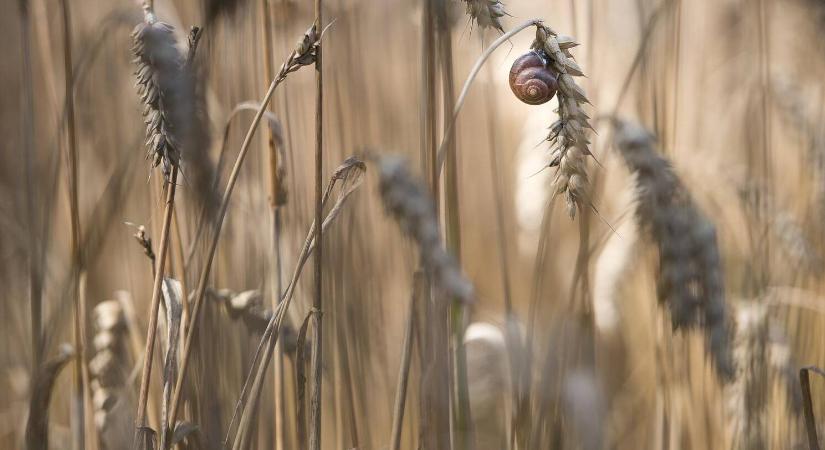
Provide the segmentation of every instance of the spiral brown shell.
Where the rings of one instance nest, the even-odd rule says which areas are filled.
[[[553,98],[558,88],[557,74],[547,66],[546,60],[537,51],[531,51],[516,59],[510,71],[509,80],[510,87],[517,98],[530,105],[537,105],[545,103]]]

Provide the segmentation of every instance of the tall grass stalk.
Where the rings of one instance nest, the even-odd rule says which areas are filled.
[[[34,101],[30,13],[30,6],[28,0],[21,0],[19,4],[20,28],[20,36],[22,48],[21,79],[23,85],[21,99],[21,125],[22,147],[26,188],[26,212],[28,232],[27,237],[30,316],[30,334],[32,354],[31,360],[32,374],[37,373],[41,360],[42,299],[42,270],[39,263],[39,245],[36,232],[38,228],[35,204],[37,200],[37,185],[34,181],[33,157],[35,156],[34,135]]]
[[[74,380],[73,419],[77,421],[74,428],[73,443],[76,449],[97,448],[89,437],[87,410],[90,404],[89,393],[89,376],[86,364],[85,344],[84,340],[86,327],[85,307],[80,290],[80,279],[85,271],[81,247],[81,235],[78,194],[78,156],[74,98],[74,83],[72,53],[71,10],[68,0],[61,0],[63,38],[66,122],[67,144],[67,175],[71,224],[71,244],[72,296],[74,303],[74,345],[77,356],[74,362]]]
[[[405,330],[395,396],[390,444],[390,450],[399,450],[403,425],[405,409],[407,388],[409,380],[412,355],[413,335],[416,326],[415,321],[416,303],[420,301],[424,279],[422,271],[416,271],[413,277],[413,285],[407,317],[405,321]]]
[[[422,359],[419,406],[420,414],[419,444],[425,449],[434,449],[449,448],[449,395],[448,382],[444,381],[449,374],[447,364],[448,341],[445,328],[447,324],[446,311],[438,300],[435,286],[431,285],[432,278],[427,276],[428,292],[423,323],[426,331],[422,333]],[[422,56],[421,123],[422,143],[421,165],[432,197],[434,213],[438,216],[441,204],[439,193],[439,174],[437,160],[438,124],[437,101],[437,79],[436,0],[423,0],[422,15]],[[428,382],[437,378],[440,382]]]
[[[224,442],[228,442],[237,414],[241,412],[239,429],[232,448],[238,448],[243,436],[243,429],[249,421],[252,408],[249,408],[250,400],[257,401],[273,350],[277,343],[285,315],[291,303],[298,282],[308,259],[319,244],[315,239],[317,223],[313,221],[300,252],[291,280],[278,307],[274,310],[255,352],[250,369],[247,375],[227,431],[227,436]],[[342,187],[334,204],[321,224],[324,229],[328,228],[340,213],[345,202],[361,183],[365,169],[364,163],[355,158],[348,158],[334,173],[322,197],[322,208],[326,205],[336,184],[340,180]],[[295,418],[299,421],[304,419],[300,417]]]
[[[455,102],[451,119],[448,124],[444,135],[437,151],[436,164],[436,173],[440,175],[441,169],[444,164],[449,149],[452,148],[451,143],[452,130],[463,105],[472,83],[475,79],[485,63],[498,47],[507,42],[514,36],[527,28],[540,25],[543,22],[539,19],[531,19],[524,22],[503,34],[498,38],[479,56],[469,74]]]
[[[442,81],[442,128],[445,133],[444,139],[448,142],[444,182],[444,214],[447,247],[460,265],[461,257],[461,241],[460,206],[458,184],[458,162],[455,139],[455,128],[448,123],[454,107],[454,75],[451,27],[447,12],[447,0],[438,0],[436,4],[437,31]],[[466,360],[463,338],[466,316],[466,305],[458,299],[453,299],[449,310],[450,320],[450,344],[452,392],[451,423],[451,431],[455,448],[462,449],[469,449],[471,440],[469,398],[467,383]],[[433,195],[440,196],[441,192],[437,189]]]
[[[318,225],[316,229],[315,241],[316,245],[316,252],[314,256],[314,296],[313,303],[315,326],[315,337],[313,341],[313,349],[311,361],[312,369],[312,388],[310,400],[310,411],[309,450],[321,450],[321,413],[322,391],[322,333],[323,313],[322,291],[323,287],[322,278],[322,256],[323,242],[322,238],[323,226]],[[315,173],[314,177],[315,189],[315,224],[322,224],[323,216],[322,194],[323,186],[323,78],[322,49],[318,48],[315,60],[316,86],[315,121]],[[314,0],[315,22],[319,29],[323,27],[322,0]]]
[[[507,238],[501,169],[502,165],[499,156],[498,135],[497,128],[499,121],[498,112],[499,106],[495,96],[495,75],[493,67],[488,64],[487,68],[488,86],[485,93],[488,139],[488,144],[491,182],[493,193],[492,199],[495,218],[495,229],[499,260],[506,325],[505,334],[505,343],[509,354],[510,384],[512,398],[511,413],[511,439],[507,440],[510,449],[514,445],[512,438],[520,409],[520,393],[523,389],[521,381],[521,372],[524,368],[524,354],[522,350],[522,340],[518,330],[513,327],[518,321],[512,302],[512,292],[508,259],[509,242]],[[482,33],[480,41],[484,42]]]
[[[139,441],[146,425],[146,409],[149,393],[154,350],[157,332],[157,324],[161,295],[162,285],[164,277],[170,238],[170,231],[174,208],[174,203],[177,184],[178,166],[173,166],[169,184],[166,187],[166,198],[164,204],[164,212],[159,247],[157,253],[156,269],[155,270],[146,341],[143,360],[143,366],[138,401],[138,409],[136,415],[136,423],[135,446]],[[163,434],[166,430],[158,430]]]
[[[278,306],[282,292],[281,230],[281,210],[282,198],[278,151],[274,131],[270,128],[267,137],[267,143],[269,166],[269,193],[271,244],[270,271],[272,275],[270,279],[271,303],[273,310]],[[273,440],[276,450],[283,450],[285,443],[284,425],[285,417],[283,374],[284,367],[282,345],[275,348],[275,357],[273,378],[274,408]],[[260,4],[262,20],[262,28],[264,79],[271,80],[274,76],[272,41],[272,15],[271,0],[261,0]]]
[[[250,147],[254,135],[276,88],[286,79],[289,74],[298,70],[303,66],[313,64],[317,50],[320,46],[319,41],[322,33],[318,33],[317,26],[313,26],[304,35],[282,66],[277,76],[272,81],[258,108],[255,116],[247,132],[229,177],[213,227],[213,232],[208,254],[200,275],[192,307],[191,322],[188,328],[185,345],[180,364],[180,371],[170,409],[168,426],[174,424],[176,419],[181,400],[183,384],[185,380],[193,343],[195,332],[198,326],[198,321],[221,231],[226,215],[231,197],[243,163]]]

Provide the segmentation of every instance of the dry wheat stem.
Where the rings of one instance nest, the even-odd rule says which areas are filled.
[[[251,393],[258,393],[263,379],[273,350],[279,337],[283,319],[290,305],[299,279],[305,264],[316,247],[316,224],[314,220],[308,232],[291,279],[278,306],[270,319],[258,345],[251,364],[251,368],[246,378],[243,386],[231,420],[227,428],[227,435],[223,445],[228,441],[234,422],[239,411],[243,408],[241,420],[248,415],[248,394],[251,382]],[[322,197],[322,208],[326,205],[337,182],[341,181],[343,185],[321,226],[326,230],[340,213],[346,201],[362,182],[365,169],[364,163],[355,158],[348,158],[343,164],[336,169]],[[256,374],[255,367],[259,360]],[[239,440],[237,434],[236,444]]]
[[[35,202],[37,197],[37,186],[33,181],[34,131],[34,101],[30,14],[28,5],[26,1],[21,1],[19,5],[20,25],[20,36],[22,48],[21,79],[23,84],[21,100],[21,122],[22,150],[24,162],[26,198],[26,217],[28,229],[27,239],[30,313],[32,358],[32,373],[36,373],[39,368],[41,360],[42,298],[42,270],[39,263],[39,241],[35,238],[37,226]]]
[[[252,101],[244,101],[236,105],[228,115],[223,128],[221,143],[215,178],[213,179],[212,190],[217,189],[219,179],[218,175],[223,167],[226,153],[228,146],[231,126],[234,121],[241,113],[246,111],[255,112],[261,107],[259,103]],[[209,218],[209,212],[207,208],[203,208],[197,222],[194,235],[188,247],[184,261],[184,267],[186,272],[197,248],[197,245],[201,237]],[[263,117],[269,126],[270,135],[274,137],[276,141],[276,146],[282,159],[285,159],[282,142],[283,138],[281,134],[281,126],[280,122],[273,112],[265,110]]]
[[[287,59],[282,65],[278,75],[272,82],[260,105],[244,139],[227,183],[216,220],[208,255],[200,276],[193,304],[193,309],[181,360],[180,373],[177,381],[169,417],[169,424],[173,424],[176,419],[182,393],[182,386],[186,376],[194,334],[198,324],[198,319],[222,228],[233,190],[238,178],[244,160],[249,149],[254,135],[275,90],[286,78],[289,74],[298,70],[302,67],[313,63],[319,47],[322,33],[317,33],[317,28],[314,24],[303,36]]]
[[[155,272],[147,333],[146,344],[144,352],[143,365],[136,418],[136,432],[133,446],[137,445],[140,432],[146,425],[146,405],[148,400],[154,349],[157,331],[157,324],[161,293],[162,284],[164,277],[167,253],[169,244],[169,234],[174,206],[174,201],[177,184],[178,167],[173,165],[171,174],[170,183],[167,187],[167,191],[157,264]]]
[[[322,265],[323,243],[322,238],[323,226],[317,226],[315,240],[317,244],[314,259],[314,294],[313,305],[315,321],[315,337],[313,341],[313,349],[311,361],[313,382],[310,400],[310,421],[309,450],[321,450],[321,413],[322,391],[322,323],[323,315],[322,288]],[[316,88],[315,117],[315,172],[314,176],[315,190],[315,223],[322,223],[323,217],[322,191],[323,179],[323,75],[322,50],[319,46],[315,60]],[[323,0],[314,0],[315,20],[318,27],[323,27]]]
[[[415,318],[416,302],[424,287],[424,280],[422,272],[418,271],[413,275],[413,283],[409,307],[406,318],[404,339],[402,346],[401,361],[396,388],[396,394],[394,403],[390,445],[390,450],[399,450],[405,409],[407,387],[409,379],[410,367],[412,356],[413,334],[415,327]]]
[[[200,33],[199,28],[193,28],[190,38],[188,54],[186,58],[176,47],[172,27],[156,20],[150,5],[146,5],[144,22],[138,25],[133,33],[136,59],[139,94],[145,106],[144,113],[146,117],[149,154],[153,167],[163,163],[161,168],[167,181],[166,196],[157,265],[154,275],[152,296],[136,418],[136,428],[133,445],[138,447],[146,428],[146,408],[148,401],[160,301],[169,245],[182,146],[192,144],[188,135],[192,130],[186,125],[194,112],[188,109],[192,101],[188,91],[191,82],[189,70],[198,44]],[[166,444],[166,429],[161,423],[161,445]],[[165,397],[169,396],[168,385],[165,389]]]
[[[282,292],[281,231],[281,206],[285,201],[285,193],[282,188],[283,178],[280,174],[279,159],[279,153],[283,146],[280,138],[271,129],[267,140],[269,163],[270,221],[272,253],[270,257],[271,271],[273,275],[270,280],[271,298],[271,303],[273,310],[278,306]],[[277,347],[276,352],[273,379],[274,420],[273,433],[275,450],[283,450],[285,437],[285,425],[286,413],[284,402],[284,371],[282,347]],[[272,53],[272,22],[271,17],[272,11],[270,0],[260,0],[263,33],[262,33],[264,60],[264,78],[268,80],[274,78],[274,71]]]
[[[89,427],[88,415],[89,399],[89,377],[84,342],[86,323],[84,299],[81,293],[80,279],[85,271],[82,253],[78,193],[78,155],[74,100],[74,77],[72,55],[71,12],[68,0],[61,0],[64,60],[65,95],[67,144],[67,177],[70,203],[71,229],[72,286],[74,301],[74,345],[77,356],[74,362],[74,409],[72,418],[78,421],[73,433],[75,449],[85,449],[88,444],[93,450],[97,448],[95,444],[96,434]]]
[[[436,165],[436,176],[440,178],[440,173],[445,160],[447,151],[452,129],[455,125],[457,117],[463,105],[472,83],[487,60],[497,48],[514,36],[525,29],[531,26],[537,26],[542,23],[541,19],[531,19],[521,24],[509,31],[505,33],[493,42],[479,57],[470,72],[455,103],[452,117],[446,129],[443,140],[438,147]]]

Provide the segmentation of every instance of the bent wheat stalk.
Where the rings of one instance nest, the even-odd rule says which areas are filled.
[[[144,105],[148,152],[147,156],[153,167],[159,166],[167,182],[163,221],[154,278],[136,419],[136,429],[133,446],[142,441],[146,425],[146,413],[156,337],[159,308],[170,234],[181,154],[184,146],[191,144],[189,123],[193,110],[192,80],[188,67],[197,45],[200,29],[193,28],[188,57],[177,48],[173,27],[157,20],[152,10],[147,6],[145,10],[144,21],[136,27],[133,33],[134,44],[133,49],[138,67],[136,72],[138,92]]]
[[[233,448],[238,448],[242,440],[242,431],[249,420],[252,409],[250,399],[258,396],[273,351],[279,336],[284,317],[290,305],[296,287],[304,266],[312,252],[320,243],[315,240],[317,223],[313,221],[302,248],[291,280],[287,287],[279,305],[270,319],[258,345],[251,364],[251,368],[244,383],[230,423],[227,428],[227,434],[224,444],[228,443],[229,437],[237,415],[241,413],[239,429],[234,442]],[[322,208],[326,205],[337,182],[341,180],[342,186],[334,204],[330,209],[322,223],[321,227],[326,230],[340,213],[345,202],[363,181],[363,175],[366,169],[363,161],[350,157],[336,169],[322,197]]]
[[[252,123],[247,132],[227,183],[216,220],[208,255],[200,276],[195,295],[191,317],[187,332],[184,351],[181,357],[180,373],[178,377],[170,410],[168,426],[175,423],[181,399],[183,382],[185,381],[192,343],[198,324],[198,319],[209,278],[221,231],[233,190],[239,176],[241,167],[250,147],[254,135],[276,88],[292,73],[303,67],[314,63],[323,32],[318,33],[317,26],[313,26],[309,28],[298,42],[295,48],[282,65],[277,77],[273,80],[258,109]]]

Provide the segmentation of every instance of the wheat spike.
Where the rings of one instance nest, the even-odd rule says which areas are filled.
[[[690,194],[673,171],[670,163],[656,152],[654,136],[640,126],[615,119],[617,147],[627,166],[637,179],[637,201],[636,216],[641,229],[649,233],[659,252],[659,264],[657,293],[660,300],[668,305],[674,329],[699,325],[704,329],[709,351],[715,362],[715,368],[723,379],[730,379],[734,369],[731,357],[722,269],[715,228],[709,220],[705,218],[692,201]]]
[[[380,174],[379,189],[384,206],[387,212],[397,220],[403,231],[410,235],[418,245],[424,266],[439,286],[452,296],[464,302],[471,302],[473,298],[473,285],[464,275],[455,260],[446,250],[441,242],[439,227],[430,195],[421,183],[412,176],[404,159],[396,156],[379,157]]]
[[[549,67],[558,73],[558,119],[550,127],[550,132],[546,140],[551,143],[551,167],[559,166],[553,183],[556,194],[564,196],[570,218],[575,217],[576,210],[591,205],[588,192],[589,180],[586,169],[586,157],[592,154],[589,149],[590,142],[586,135],[587,130],[592,128],[589,122],[589,116],[583,111],[583,106],[589,102],[584,91],[575,81],[573,77],[584,75],[569,49],[578,45],[573,38],[559,35],[549,27],[543,24],[538,24],[532,48],[547,56]]]

